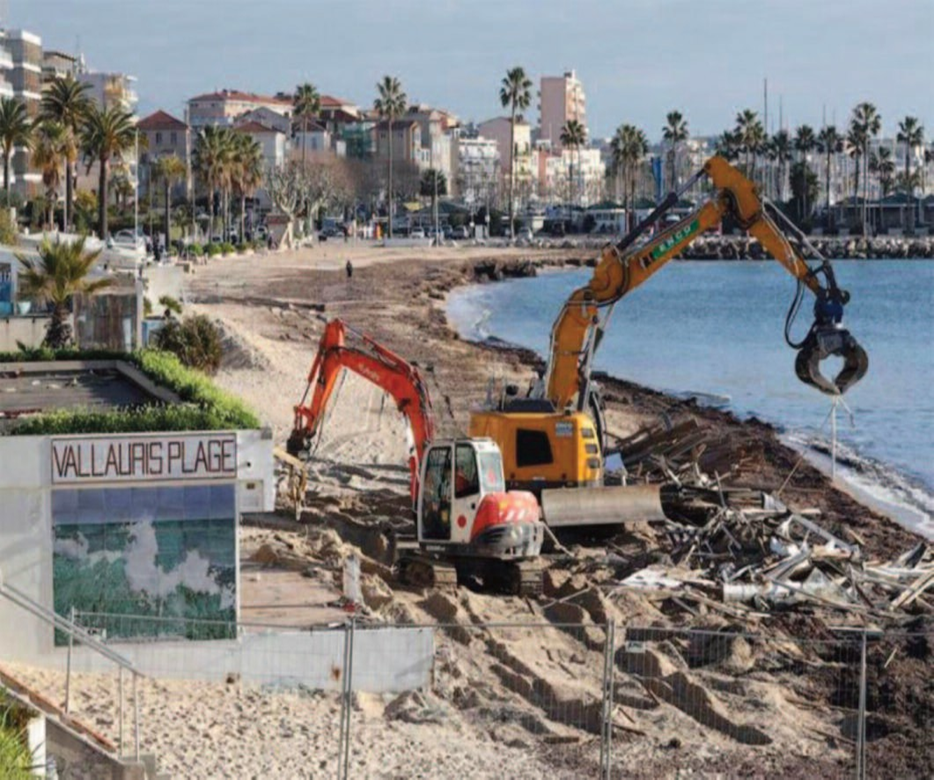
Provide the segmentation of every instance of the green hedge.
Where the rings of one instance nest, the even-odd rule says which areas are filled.
[[[129,353],[101,350],[79,350],[69,349],[57,351],[41,348],[12,353],[0,353],[0,363],[58,360],[122,360],[137,367],[155,383],[176,393],[184,403],[102,411],[68,410],[49,412],[23,419],[10,432],[14,435],[32,435],[94,433],[236,429],[257,429],[261,424],[257,417],[243,402],[221,390],[204,374],[186,367],[172,354],[150,349]]]

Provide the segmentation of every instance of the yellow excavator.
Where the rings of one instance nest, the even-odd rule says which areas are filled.
[[[869,368],[866,352],[842,325],[843,311],[850,294],[838,287],[832,266],[776,208],[772,217],[754,184],[722,157],[714,157],[677,192],[672,192],[654,211],[619,242],[605,248],[589,282],[570,294],[552,328],[550,353],[545,372],[526,397],[519,397],[515,388],[471,415],[468,435],[490,437],[501,447],[506,481],[510,489],[528,489],[539,495],[546,488],[602,486],[606,437],[602,399],[590,376],[593,359],[615,304],[665,266],[689,244],[728,217],[738,224],[797,280],[797,290],[785,321],[785,340],[797,353],[794,370],[801,381],[829,395],[841,395],[860,380]],[[636,242],[678,202],[681,196],[703,177],[709,177],[715,195],[697,210],[639,246]],[[804,340],[794,342],[789,331],[802,303],[805,287],[815,295],[814,320]],[[820,372],[821,361],[830,356],[842,357],[844,365],[832,380]],[[793,244],[774,220],[783,220],[797,241]],[[820,262],[810,265],[802,255],[805,248]]]

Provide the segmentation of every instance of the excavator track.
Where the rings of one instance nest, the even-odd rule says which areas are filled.
[[[453,589],[458,585],[457,568],[451,563],[445,562],[417,552],[409,552],[398,562],[399,575],[400,579],[404,584],[419,588],[430,588]]]
[[[540,560],[526,560],[511,563],[514,574],[514,580],[517,588],[516,595],[534,597],[541,595],[543,588],[543,570]]]
[[[542,593],[543,570],[539,560],[509,560],[487,559],[481,565],[483,581],[486,589],[511,595],[536,597]]]

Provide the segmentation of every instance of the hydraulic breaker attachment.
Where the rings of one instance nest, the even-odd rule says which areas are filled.
[[[805,339],[798,352],[795,363],[795,371],[801,381],[829,395],[842,395],[852,386],[859,382],[867,372],[869,363],[867,353],[850,334],[846,329],[832,325],[815,325]],[[843,367],[832,380],[821,374],[820,363],[830,356],[842,357],[844,361]]]

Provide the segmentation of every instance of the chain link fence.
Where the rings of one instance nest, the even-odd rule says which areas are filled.
[[[309,629],[166,619],[162,628],[133,625],[151,617],[75,614],[75,622],[109,643],[145,671],[138,689],[142,751],[156,755],[162,771],[183,776],[214,773],[330,777],[665,777],[686,770],[703,774],[810,777],[934,777],[932,632],[885,633],[843,629],[790,638],[793,619],[781,631],[733,632],[722,628],[696,629],[593,623],[491,623],[384,626],[355,621]],[[109,734],[119,726],[113,703],[116,680],[75,649],[69,664],[71,711]],[[147,637],[128,644],[127,636]]]

